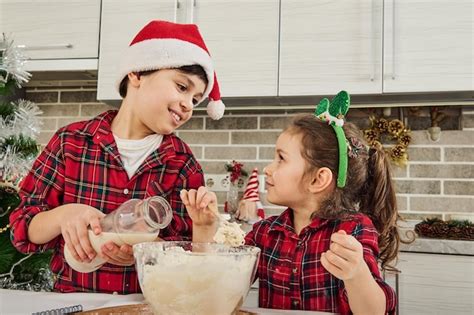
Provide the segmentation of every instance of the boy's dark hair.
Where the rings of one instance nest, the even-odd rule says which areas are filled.
[[[334,191],[327,200],[322,203],[321,207],[314,215],[328,219],[342,219],[350,217],[350,212],[357,210],[367,215],[372,221],[379,234],[378,240],[380,251],[379,259],[383,269],[396,270],[389,263],[397,257],[400,239],[397,227],[397,220],[401,218],[398,213],[394,186],[392,182],[389,158],[382,148],[366,150],[366,142],[360,130],[353,123],[345,123],[343,127],[347,139],[355,138],[365,147],[357,152],[357,156],[348,158],[347,182],[344,188],[335,187]],[[338,174],[338,142],[333,128],[329,125],[313,115],[309,114],[296,117],[286,131],[301,136],[301,153],[309,166],[308,172],[323,167],[328,167],[336,179]]]
[[[199,65],[191,65],[187,66],[183,66],[178,68],[172,68],[186,74],[195,75],[197,75],[205,84],[207,86],[209,82],[208,81],[206,73],[203,68]],[[119,93],[122,98],[123,98],[127,95],[128,83],[129,81],[127,75],[121,82],[119,88]],[[159,69],[155,70],[143,71],[137,73],[141,76],[144,76],[149,75],[155,72],[161,70]]]

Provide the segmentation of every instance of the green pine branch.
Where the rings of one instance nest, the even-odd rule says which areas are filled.
[[[9,102],[4,102],[6,103],[0,103],[0,116],[3,120],[7,121],[14,115],[16,107],[13,103]]]
[[[0,95],[7,95],[12,94],[16,87],[16,81],[12,79],[10,79],[5,83],[0,83]]]
[[[18,136],[14,135],[6,138],[4,142],[0,144],[0,151],[6,151],[6,147],[10,147],[16,152],[23,158],[33,157],[37,155],[39,151],[38,145],[34,139],[20,135]]]

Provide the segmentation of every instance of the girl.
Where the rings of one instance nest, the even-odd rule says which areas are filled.
[[[346,124],[342,127],[327,123],[314,115],[303,115],[296,118],[277,140],[274,161],[265,168],[267,196],[269,202],[288,207],[281,215],[271,217],[256,223],[245,239],[245,244],[260,247],[261,253],[257,274],[259,281],[259,306],[264,308],[295,309],[335,312],[343,314],[381,314],[394,312],[396,304],[395,292],[381,278],[378,263],[384,268],[397,256],[399,237],[396,224],[398,217],[394,188],[392,184],[388,158],[382,149],[366,148],[359,130],[353,124]],[[216,230],[216,217],[207,206],[216,202],[216,195],[202,187],[197,190],[181,191],[181,197],[193,221],[193,241],[210,242]],[[342,137],[334,131],[341,127]],[[319,116],[327,118],[327,112]],[[344,168],[344,162],[347,167],[347,174]]]

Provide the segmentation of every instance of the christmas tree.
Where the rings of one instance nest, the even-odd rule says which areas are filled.
[[[35,140],[39,132],[41,125],[39,118],[41,111],[34,103],[24,100],[14,100],[16,93],[30,78],[30,74],[23,68],[26,60],[21,50],[16,47],[13,42],[4,35],[0,40],[0,288],[17,289],[40,291],[50,291],[52,287],[52,275],[49,267],[50,253],[34,254],[25,255],[17,251],[13,246],[10,239],[9,215],[19,204],[18,186],[22,178],[26,175],[38,153],[39,148]]]

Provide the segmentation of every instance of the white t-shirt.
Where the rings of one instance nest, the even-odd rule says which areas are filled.
[[[119,138],[114,134],[115,141],[124,167],[128,175],[129,179],[132,178],[136,171],[149,155],[154,151],[159,148],[161,144],[163,139],[163,135],[155,134],[150,135],[142,139],[137,140],[123,139]]]

